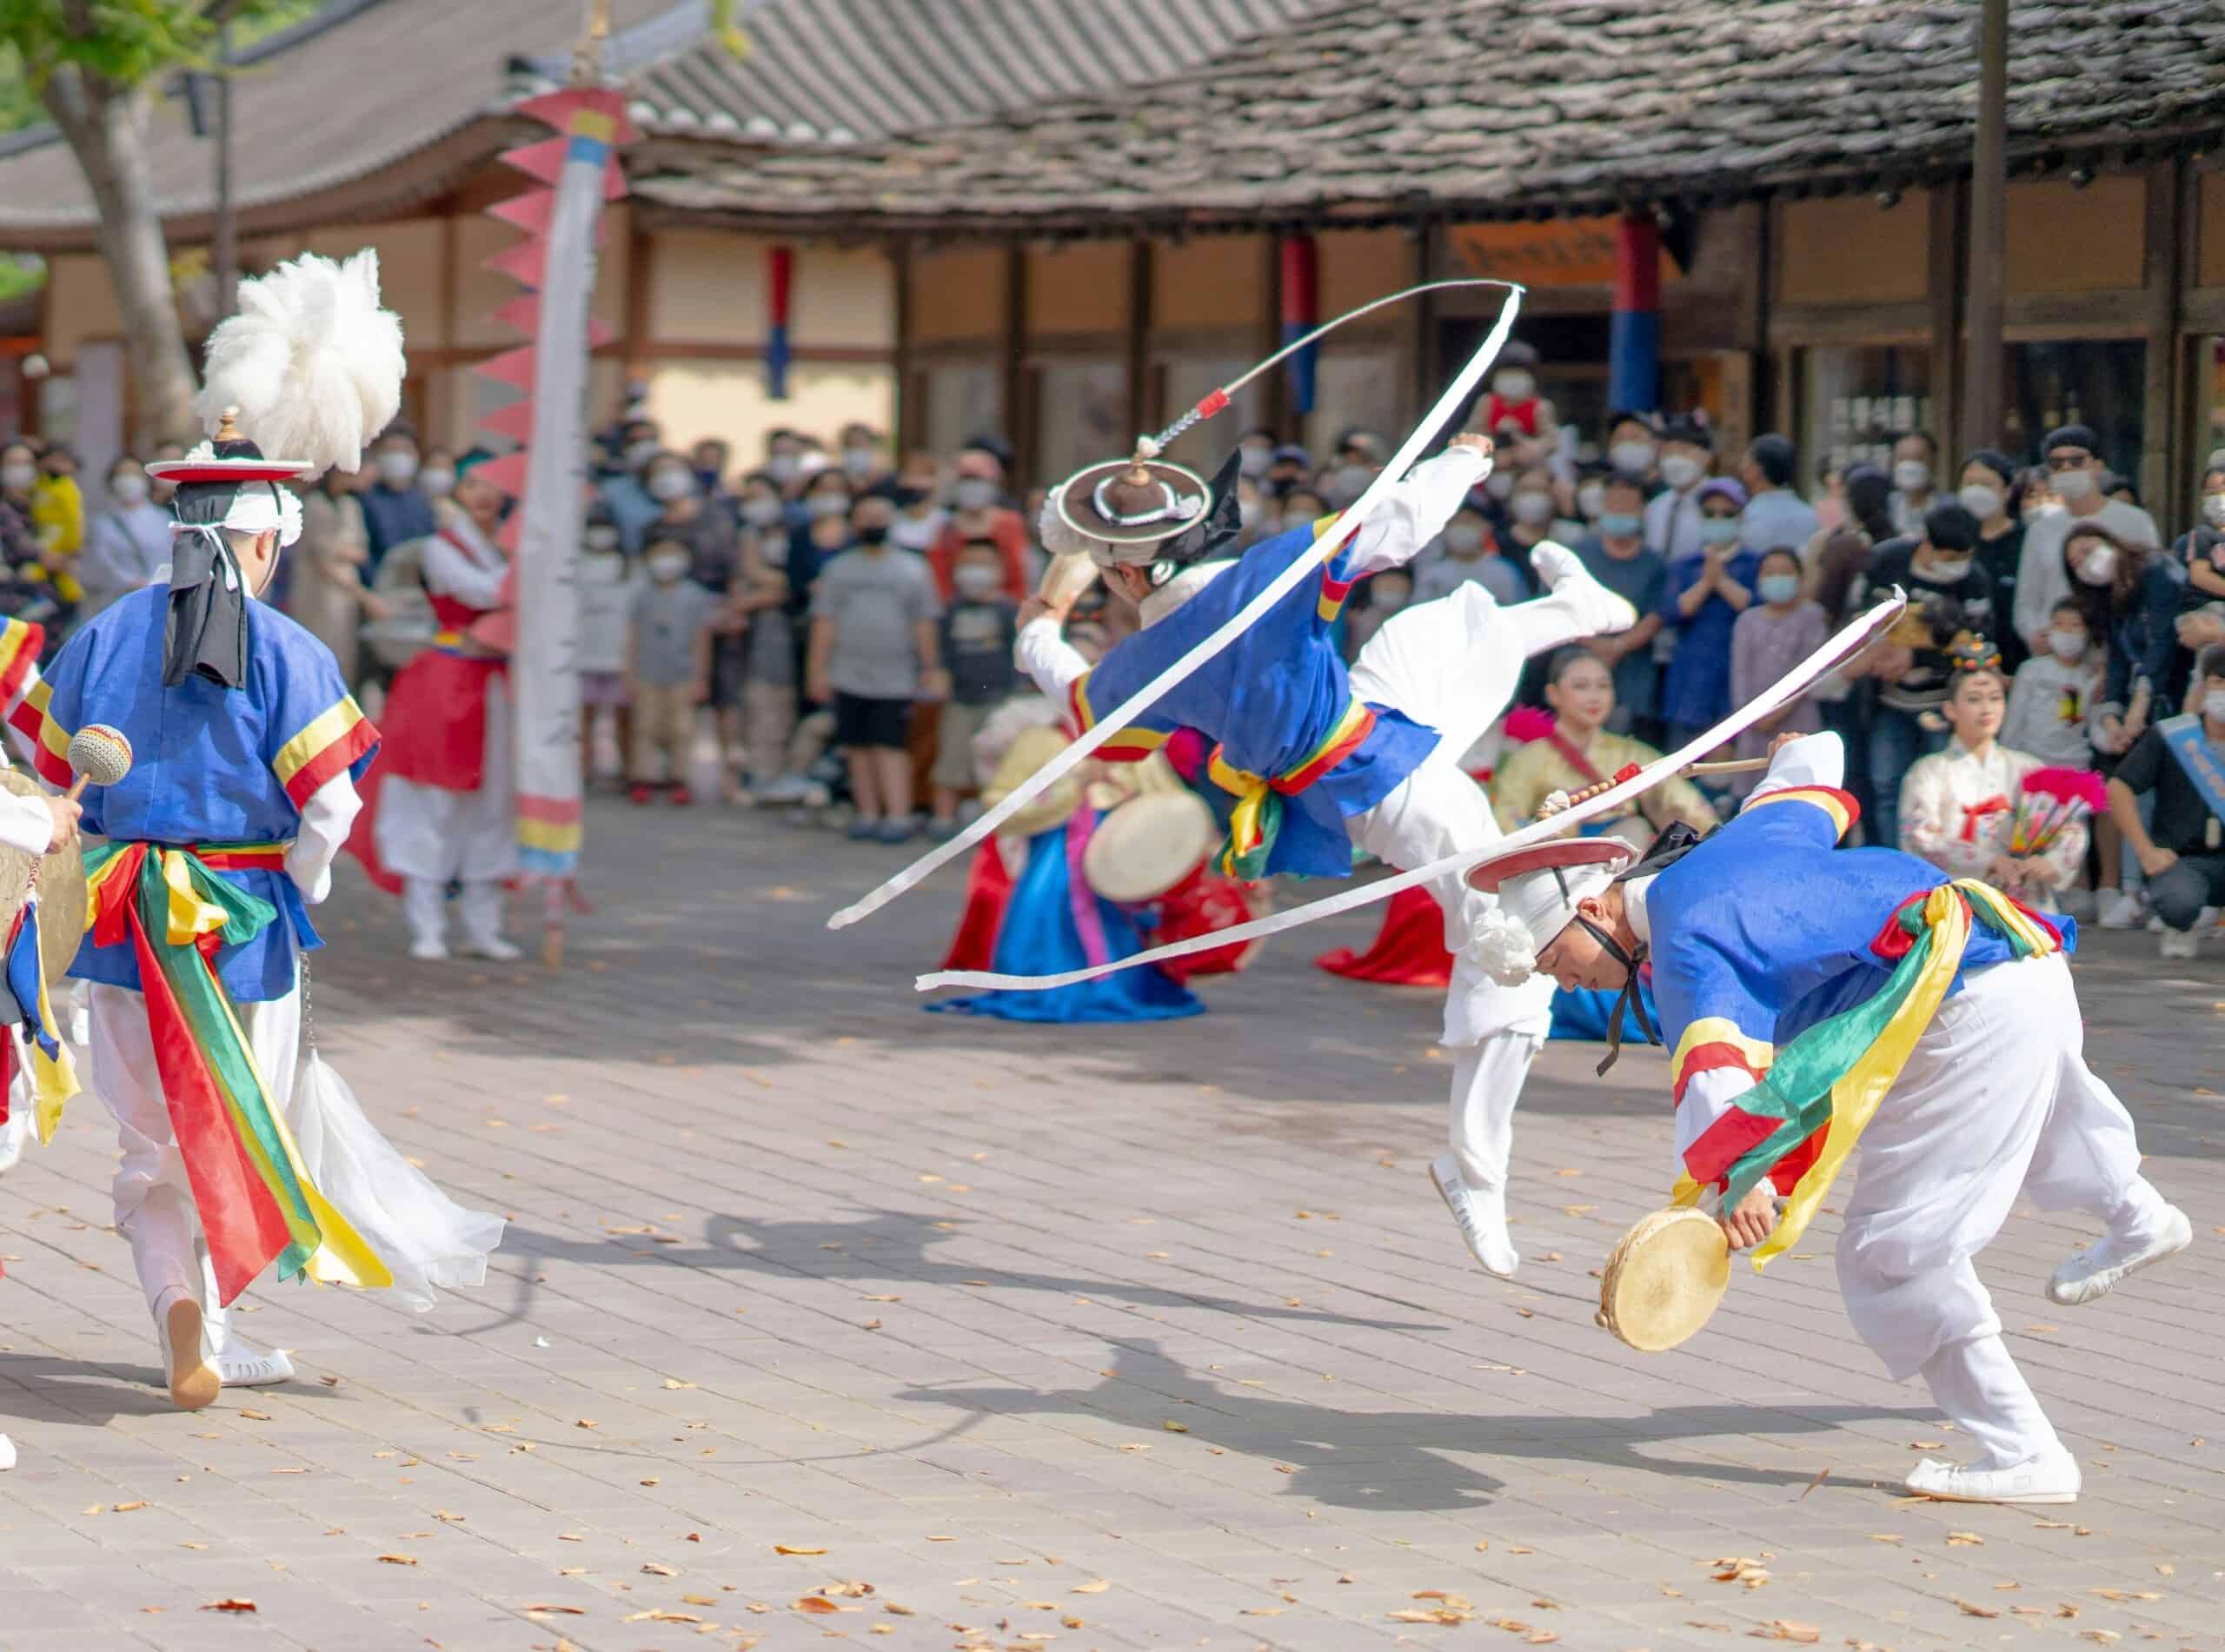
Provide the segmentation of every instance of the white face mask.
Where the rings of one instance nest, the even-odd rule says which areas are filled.
[[[2051,473],[2049,479],[2053,490],[2059,499],[2068,503],[2082,501],[2091,495],[2095,488],[2095,481],[2091,474],[2082,470]]]
[[[778,500],[760,496],[745,500],[741,506],[741,516],[744,521],[754,527],[761,527],[770,526],[780,521],[784,514],[784,508]]]
[[[1554,506],[1551,495],[1535,491],[1516,494],[1511,502],[1511,511],[1517,520],[1525,524],[1537,525],[1549,521],[1553,514]]]
[[[388,486],[396,488],[405,488],[415,479],[420,463],[415,454],[404,451],[389,451],[380,454],[376,461],[379,476]]]
[[[843,461],[846,471],[853,476],[863,477],[871,475],[879,468],[877,449],[868,446],[846,448]]]
[[[1578,488],[1577,497],[1579,514],[1587,521],[1596,521],[1604,513],[1605,488],[1603,483],[1592,482],[1584,484]]]
[[[1254,445],[1243,447],[1239,451],[1239,474],[1255,482],[1264,477],[1272,467],[1273,450],[1270,448]]]
[[[2225,690],[2211,689],[2205,693],[2203,703],[2204,715],[2213,721],[2225,722]]]
[[[651,576],[660,583],[674,583],[687,573],[691,561],[686,554],[660,554],[647,560]]]
[[[1335,473],[1331,483],[1332,491],[1348,504],[1358,499],[1373,480],[1373,473],[1367,466],[1352,464],[1342,467]]]
[[[1758,577],[1756,590],[1764,603],[1773,605],[1789,603],[1797,598],[1799,589],[1799,576],[1793,574],[1774,574]]]
[[[2077,572],[2083,581],[2093,586],[2102,586],[2110,583],[2116,567],[2117,554],[2113,547],[2102,545],[2095,547],[2087,553],[2078,564]]]
[[[1240,525],[1246,530],[1255,527],[1260,520],[1262,510],[1261,503],[1256,500],[1239,500],[1239,514]]]
[[[1642,475],[1649,472],[1655,462],[1657,450],[1654,443],[1640,441],[1624,441],[1610,446],[1608,455],[1610,462],[1616,469]]]
[[[668,467],[656,471],[649,479],[647,489],[653,498],[667,504],[690,497],[695,491],[695,480],[689,472],[675,468]]]
[[[1478,524],[1456,522],[1445,530],[1445,546],[1449,554],[1458,556],[1471,555],[1480,550],[1484,541],[1484,528]]]
[[[1704,473],[1704,468],[1697,458],[1682,453],[1666,455],[1661,459],[1659,468],[1662,479],[1672,488],[1680,490],[1689,488],[1698,481]]]
[[[776,484],[784,488],[794,480],[797,473],[799,461],[795,454],[785,453],[769,455],[763,468],[765,472]]]
[[[1534,394],[1536,388],[1535,377],[1526,370],[1512,369],[1498,374],[1493,380],[1493,390],[1504,401],[1524,402]]]
[[[122,505],[135,507],[144,502],[149,497],[149,481],[143,474],[128,474],[116,477],[110,485],[110,494]]]
[[[2001,509],[2004,501],[2002,494],[1997,489],[1981,484],[1971,484],[1960,489],[1957,496],[1960,503],[1983,521],[1989,520]]]
[[[12,491],[25,491],[37,482],[38,474],[36,465],[11,464],[0,468],[0,485]]]
[[[428,469],[420,473],[419,479],[422,487],[428,494],[435,498],[447,497],[453,490],[455,481],[455,472],[451,469]]]
[[[1000,571],[997,568],[975,564],[959,567],[953,573],[953,583],[960,594],[977,599],[986,597],[996,592],[1001,582]]]
[[[953,499],[958,508],[966,511],[976,511],[986,508],[994,503],[996,497],[996,484],[987,479],[977,477],[962,477],[953,484]]]
[[[943,518],[939,514],[919,519],[900,515],[891,525],[889,537],[891,542],[905,549],[919,552],[927,551],[940,534]]]
[[[621,536],[617,529],[611,527],[588,527],[584,534],[585,545],[592,551],[607,552],[615,550],[620,543]]]
[[[2204,520],[2212,527],[2225,529],[2225,494],[2211,494],[2204,496],[2200,508]]]
[[[1904,460],[1896,462],[1893,468],[1892,478],[1896,487],[1904,493],[1919,491],[1928,488],[1930,479],[1929,466],[1922,461]]]
[[[2048,633],[2048,642],[2050,651],[2059,659],[2065,661],[2076,661],[2082,658],[2088,648],[2088,637],[2083,630],[2068,630],[2057,628]]]
[[[1498,500],[1507,500],[1513,493],[1518,479],[1512,472],[1495,469],[1487,478],[1484,484],[1485,489],[1491,497]]]
[[[1405,586],[1394,584],[1386,585],[1379,581],[1372,587],[1370,606],[1385,613],[1394,613],[1403,608],[1410,600],[1411,591]]]
[[[819,493],[809,495],[804,501],[807,516],[814,520],[846,515],[851,508],[847,494],[834,493]]]
[[[660,444],[654,439],[642,439],[631,443],[624,449],[623,458],[629,468],[641,469],[660,451]]]

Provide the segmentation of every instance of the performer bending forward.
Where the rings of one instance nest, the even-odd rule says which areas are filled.
[[[1347,594],[1361,577],[1410,561],[1491,471],[1491,443],[1471,433],[1412,471],[1323,569],[1099,750],[1106,757],[1140,757],[1186,725],[1216,743],[1208,770],[1232,809],[1231,838],[1217,868],[1231,876],[1348,876],[1354,845],[1405,870],[1491,843],[1499,835],[1487,798],[1459,765],[1462,756],[1507,705],[1526,657],[1636,623],[1631,605],[1593,581],[1571,552],[1546,541],[1531,557],[1550,594],[1504,607],[1476,583],[1395,615],[1369,640],[1348,673],[1330,632]],[[1039,596],[1024,607],[1017,655],[1045,693],[1068,698],[1077,726],[1086,730],[1220,626],[1310,548],[1324,523],[1294,527],[1230,560],[1211,560],[1239,531],[1232,468],[1210,489],[1182,468],[1139,459],[1093,465],[1055,489],[1042,514],[1043,543],[1054,555],[1085,552],[1141,610],[1144,628],[1114,647],[1094,668],[1059,637],[1059,614]],[[1511,1275],[1519,1262],[1505,1233],[1504,1189],[1512,1115],[1525,1075],[1549,1032],[1551,983],[1499,987],[1465,955],[1465,941],[1492,903],[1453,875],[1436,888],[1455,959],[1442,1040],[1453,1052],[1451,1152],[1431,1171],[1476,1258],[1493,1274]]]
[[[1730,1242],[1765,1259],[1795,1244],[1858,1139],[1863,1165],[1846,1209],[1836,1262],[1849,1318],[1897,1381],[1922,1373],[1937,1404],[1977,1448],[1973,1464],[1922,1461],[1906,1481],[1910,1491],[1956,1501],[2069,1503],[2082,1479],[2002,1341],[2001,1322],[1972,1264],[2023,1193],[2045,1210],[2084,1209],[2104,1222],[2105,1237],[2056,1269],[2047,1294],[2065,1306],[2096,1299],[2128,1274],[2186,1247],[2191,1225],[2142,1176],[2132,1118],[2082,1058],[2082,1022],[2065,956],[2076,939],[2070,919],[2036,916],[1993,889],[1892,849],[1834,850],[1855,814],[1835,733],[1791,739],[1737,819],[1657,872],[1644,862],[1617,880],[1629,850],[1608,839],[1547,844],[1477,872],[1501,894],[1478,950],[1504,980],[1537,971],[1570,986],[1622,986],[1648,958],[1672,1066],[1682,1203],[1720,1188]]]

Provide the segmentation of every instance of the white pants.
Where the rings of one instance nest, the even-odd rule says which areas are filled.
[[[1352,692],[1363,700],[1395,708],[1440,733],[1440,743],[1424,763],[1378,805],[1346,822],[1354,842],[1379,859],[1405,871],[1494,842],[1501,835],[1486,794],[1460,766],[1460,759],[1508,706],[1525,660],[1593,633],[1571,604],[1551,595],[1503,607],[1478,583],[1394,615],[1365,646],[1351,673]],[[1443,1043],[1454,1052],[1449,1133],[1463,1181],[1482,1187],[1504,1186],[1511,1152],[1511,1118],[1528,1071],[1547,1037],[1554,983],[1543,976],[1512,989],[1492,983],[1468,956],[1470,936],[1494,899],[1472,889],[1458,874],[1439,879],[1431,888],[1446,914],[1446,943],[1455,959],[1445,1007]]]
[[[426,945],[444,945],[447,897],[444,881],[413,876],[403,879],[403,910],[413,943]],[[458,902],[460,919],[467,939],[482,946],[501,939],[503,925],[503,888],[499,879],[466,880]]]
[[[503,680],[496,674],[488,687],[482,783],[476,792],[455,792],[390,777],[381,782],[374,836],[380,859],[402,879],[422,879],[444,886],[449,881],[497,882],[515,876],[519,867],[512,773],[511,721]]]
[[[2082,1018],[2066,960],[2055,956],[1996,965],[1969,973],[1963,990],[1943,1005],[1860,1140],[1856,1176],[1836,1257],[1849,1318],[1896,1381],[1922,1372],[1941,1409],[1987,1451],[1986,1466],[2010,1466],[2058,1447],[2053,1430],[2000,1339],[2001,1324],[1971,1260],[1996,1235],[2021,1194],[2043,1209],[2090,1211],[2120,1239],[2143,1240],[2161,1226],[2169,1207],[2142,1175],[2133,1121],[2121,1102],[2083,1061]]]
[[[90,987],[90,1050],[91,1085],[118,1125],[120,1159],[112,1184],[117,1228],[129,1240],[148,1306],[159,1329],[169,1303],[187,1296],[199,1301],[204,1316],[205,1338],[211,1355],[223,1351],[228,1333],[183,1156],[176,1142],[141,992],[94,983]],[[274,1104],[282,1112],[290,1108],[298,1055],[301,1006],[299,986],[280,999],[236,1006]]]

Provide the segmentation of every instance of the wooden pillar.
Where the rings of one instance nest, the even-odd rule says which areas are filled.
[[[2003,436],[2006,410],[2003,329],[2006,192],[2005,119],[2009,0],[1983,0],[1979,41],[1979,93],[1971,177],[1964,191],[1967,203],[1965,252],[1968,275],[1966,298],[1967,353],[1963,358],[1959,430],[1964,452],[1983,446],[1998,447]]]
[[[1959,180],[1935,187],[1930,193],[1928,286],[1930,305],[1930,433],[1939,444],[1940,454],[1935,481],[1940,485],[1955,475],[1962,454],[1956,443],[1997,446],[2002,439],[1998,412],[1985,434],[1975,437],[1959,415],[1963,404],[1960,360],[1963,325],[1964,237],[1966,182]]]
[[[2182,156],[2151,164],[2146,174],[2143,266],[2143,321],[2147,341],[2144,362],[2142,468],[2138,480],[2142,497],[2167,533],[2184,527],[2190,487],[2182,482],[2180,463],[2193,463],[2178,451],[2179,374],[2184,225],[2181,212],[2186,163]]]
[[[899,463],[907,448],[927,446],[932,436],[925,428],[925,412],[912,353],[914,321],[912,287],[913,270],[912,236],[900,234],[888,249],[894,275],[894,334],[893,369],[895,376],[894,424],[891,442],[892,455]]]
[[[1016,241],[1006,248],[1004,275],[1004,327],[1001,342],[1000,415],[1005,438],[1013,445],[1014,455],[1013,474],[1008,481],[1015,491],[1021,491],[1033,476],[1036,444],[1026,407],[1026,353],[1027,265],[1025,245]],[[960,433],[955,439],[962,441],[973,433]]]
[[[1132,435],[1151,433],[1159,427],[1162,410],[1157,407],[1152,373],[1151,335],[1153,299],[1153,269],[1150,244],[1146,238],[1135,237],[1128,244],[1128,298],[1125,349],[1129,431]]]
[[[1440,328],[1437,294],[1421,294],[1408,308],[1406,395],[1403,406],[1405,421],[1411,424],[1440,393],[1438,342]],[[1410,236],[1411,258],[1408,284],[1419,285],[1438,279],[1440,269],[1438,225],[1425,218],[1412,227]]]
[[[1280,347],[1279,313],[1279,233],[1271,229],[1260,237],[1260,289],[1263,296],[1257,336],[1254,342],[1255,358],[1265,358]],[[1300,441],[1303,429],[1292,409],[1286,379],[1279,369],[1265,375],[1259,381],[1261,389],[1261,423],[1276,432],[1280,442]]]
[[[1611,408],[1651,410],[1660,406],[1660,332],[1658,274],[1661,248],[1658,224],[1650,209],[1624,214],[1618,222],[1610,348],[1608,401]]]
[[[1780,217],[1773,200],[1765,196],[1756,205],[1756,257],[1750,269],[1750,290],[1747,295],[1744,341],[1751,357],[1752,429],[1757,435],[1767,433],[1787,434],[1790,428],[1790,410],[1780,393],[1777,368],[1770,352],[1770,316],[1774,291],[1772,279],[1780,234]]]
[[[650,369],[651,303],[654,260],[652,238],[643,225],[639,209],[628,213],[628,236],[625,344],[626,377],[646,381]]]
[[[461,236],[457,208],[452,199],[439,221],[439,321],[435,346],[451,365],[460,359]],[[448,365],[433,370],[442,394],[434,401],[435,414],[420,439],[460,450],[470,447],[476,439],[476,430],[452,430],[452,422],[458,415],[457,385],[468,369]]]

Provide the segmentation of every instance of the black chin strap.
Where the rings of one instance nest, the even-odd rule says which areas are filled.
[[[1602,1077],[1619,1058],[1626,1011],[1634,1013],[1640,1030],[1648,1043],[1657,1045],[1663,1042],[1645,1011],[1640,992],[1640,969],[1650,953],[1647,945],[1640,941],[1634,953],[1625,950],[1611,933],[1579,912],[1574,918],[1598,943],[1603,949],[1627,968],[1626,980],[1608,1021],[1607,1053],[1594,1071]]]

